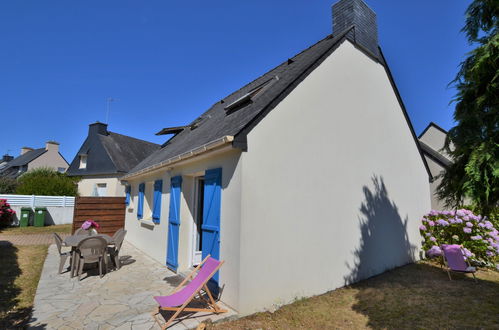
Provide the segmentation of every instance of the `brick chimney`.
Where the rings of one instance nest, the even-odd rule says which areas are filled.
[[[109,125],[96,121],[98,122],[93,123],[89,125],[89,131],[88,135],[90,136],[98,134],[103,135],[108,135],[107,126]]]
[[[24,147],[21,148],[21,152],[20,155],[22,155],[26,153],[34,150],[33,148],[24,146]]]
[[[48,151],[52,151],[59,152],[59,143],[55,141],[47,141],[46,144],[45,149]]]
[[[354,29],[348,33],[348,37],[363,48],[367,50],[376,57],[379,57],[378,40],[378,35],[376,19],[376,15],[374,11],[368,7],[366,3],[362,0],[340,0],[332,6],[333,20],[333,34],[337,35],[354,25]]]

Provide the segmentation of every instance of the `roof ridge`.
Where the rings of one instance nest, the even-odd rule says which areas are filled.
[[[330,34],[316,42],[298,53],[275,66],[271,69],[262,74],[256,78],[252,80],[233,92],[225,96],[225,97],[221,99],[224,100],[232,96],[241,90],[247,87],[259,79],[264,77],[266,75],[280,67],[284,65],[288,65],[288,60],[290,59],[294,59],[303,53],[314,47],[318,44],[328,39],[334,38],[333,34]],[[211,105],[209,109],[203,113],[203,114],[207,112],[213,108],[216,104],[220,102],[220,100]],[[199,115],[196,119],[202,116],[203,115]]]

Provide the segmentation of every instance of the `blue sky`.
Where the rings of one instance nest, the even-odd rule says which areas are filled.
[[[106,120],[106,98],[119,99],[110,106],[109,130],[158,143],[164,142],[166,138],[153,135],[163,127],[187,124],[223,97],[331,33],[331,6],[334,0],[212,1],[132,1],[124,0],[90,1],[20,0],[0,2],[0,112],[3,124],[0,130],[0,152],[18,155],[21,146],[42,147],[47,139],[61,142],[61,153],[70,163],[86,136],[89,123]],[[429,0],[411,1],[389,0],[365,0],[378,13],[379,41],[418,135],[431,120],[447,129],[453,126],[451,100],[455,92],[447,87],[470,48],[460,30],[464,23],[464,11],[472,0]]]

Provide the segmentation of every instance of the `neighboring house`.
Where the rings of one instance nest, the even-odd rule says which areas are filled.
[[[71,176],[77,176],[82,177],[78,184],[79,196],[125,196],[125,186],[120,182],[119,178],[125,174],[132,168],[152,153],[161,147],[156,144],[116,133],[107,130],[107,124],[97,122],[89,125],[89,131],[86,139],[71,163],[67,173]]]
[[[445,142],[448,132],[436,124],[431,122],[420,135],[418,139],[425,158],[428,164],[433,179],[430,183],[430,188],[432,196],[431,199],[431,203],[432,209],[439,210],[446,210],[444,202],[437,197],[436,192],[437,188],[441,181],[439,175],[446,171],[446,170],[452,162],[451,156],[444,150]]]
[[[0,172],[1,172],[3,168],[7,167],[8,163],[12,160],[14,159],[14,157],[7,154],[6,154],[4,155],[3,156],[1,160],[0,158]]]
[[[22,147],[20,156],[10,160],[6,166],[0,170],[0,176],[4,176],[14,178],[16,178],[27,171],[42,167],[51,168],[62,173],[66,171],[69,165],[59,151],[59,143],[54,141],[47,141],[45,147],[45,148],[34,149],[29,147]]]
[[[319,294],[417,260],[421,240],[418,227],[422,216],[430,210],[429,172],[402,101],[378,43],[376,15],[362,0],[343,0],[333,5],[333,33],[215,104],[189,125],[164,129],[157,134],[175,134],[162,147],[132,169],[123,178],[130,186],[126,218],[127,240],[176,272],[182,272],[197,264],[208,254],[226,261],[215,280],[223,290],[222,300],[244,315],[290,302],[297,298]]]

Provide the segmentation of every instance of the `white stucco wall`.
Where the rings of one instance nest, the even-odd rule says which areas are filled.
[[[438,163],[433,160],[432,158],[425,156],[428,165],[434,179],[430,184],[431,196],[431,208],[435,210],[447,210],[448,208],[446,207],[444,202],[440,200],[436,194],[437,188],[440,183],[441,183],[442,179],[437,176],[445,172],[445,168]]]
[[[418,228],[420,217],[430,209],[430,196],[427,172],[384,68],[360,52],[350,42],[346,41],[315,70],[248,134],[248,152],[242,154],[242,213],[241,226],[239,312],[246,314],[289,302],[298,297],[316,295],[417,259],[420,239]]]
[[[118,174],[114,176],[84,176],[78,184],[78,191],[80,196],[93,196],[94,186],[98,184],[106,184],[107,190],[107,197],[121,197],[125,196],[125,186],[121,184]]]
[[[59,145],[47,144],[46,148],[47,151],[32,161],[28,165],[28,170],[30,170],[41,167],[47,167],[55,169],[53,170],[58,170],[58,168],[64,168],[64,172],[70,166],[61,155],[59,152]]]
[[[71,224],[73,221],[74,207],[62,207],[49,206],[47,209],[47,215],[45,219],[45,226],[52,225]],[[21,210],[22,206],[11,206],[12,209],[16,211],[16,216],[13,225],[19,225],[19,218],[21,215]],[[33,222],[33,214],[30,221]],[[34,207],[33,210],[34,213]]]
[[[231,149],[206,158],[199,157],[194,161],[177,166],[169,170],[159,171],[154,174],[144,176],[130,180],[132,200],[131,205],[127,208],[125,226],[127,231],[127,240],[159,262],[166,266],[168,227],[168,219],[170,196],[170,178],[178,175],[182,175],[181,201],[180,210],[181,224],[179,230],[179,272],[185,272],[191,265],[193,219],[194,187],[194,176],[204,175],[206,169],[222,168],[222,196],[220,234],[221,239],[220,252],[220,259],[225,260],[225,265],[221,268],[219,282],[221,286],[228,283],[223,292],[222,301],[237,309],[239,284],[239,247],[241,187],[241,169],[239,161],[240,151]],[[149,218],[151,214],[144,212],[144,221],[137,220],[138,186],[141,182],[152,182],[158,179],[163,179],[163,191],[160,224],[152,224]]]
[[[429,146],[436,151],[449,160],[451,160],[450,155],[443,149],[445,145],[446,135],[445,133],[431,125],[426,131],[419,139],[424,143]],[[452,149],[452,144],[451,147]]]

